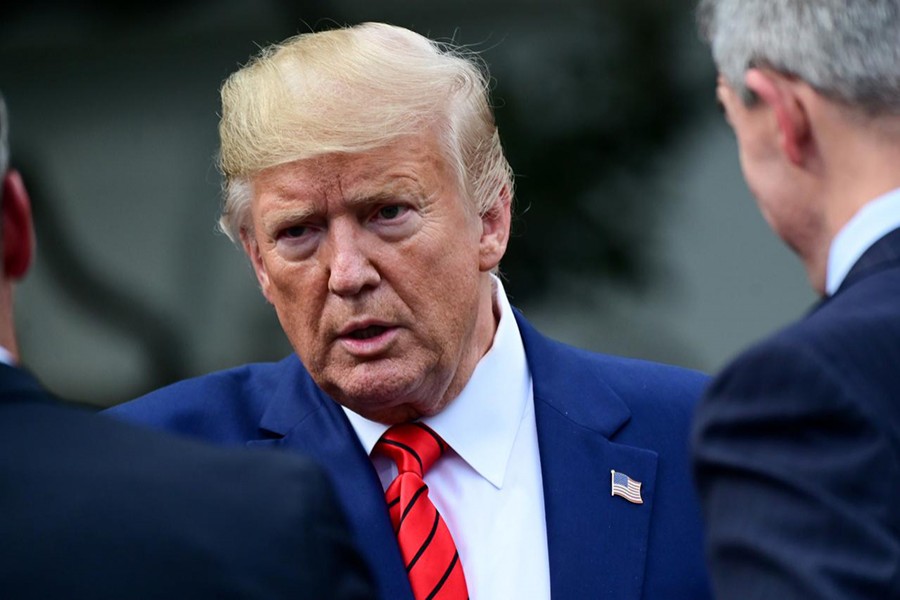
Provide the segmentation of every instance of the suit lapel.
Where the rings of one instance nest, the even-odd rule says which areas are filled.
[[[387,599],[412,599],[410,588],[389,519],[380,482],[370,461],[340,407],[320,390],[301,366],[298,359],[288,365],[274,396],[260,423],[260,428],[265,439],[248,442],[250,446],[275,446],[311,457],[326,469],[333,483],[356,540],[357,546],[365,557],[378,584],[380,597]]]
[[[837,291],[842,291],[858,280],[872,273],[894,266],[900,265],[900,229],[896,229],[881,238],[868,248],[853,266]]]
[[[650,450],[618,444],[610,440],[630,420],[630,412],[622,400],[603,380],[591,373],[572,373],[572,351],[549,341],[534,330],[516,313],[533,379],[537,430],[543,481],[552,596],[559,598],[601,597],[610,599],[639,600],[643,585],[650,520],[653,508],[658,454]],[[611,470],[616,470],[642,483],[643,504],[633,504],[620,497],[611,495]]]

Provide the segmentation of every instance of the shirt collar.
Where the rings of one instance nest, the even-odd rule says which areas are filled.
[[[12,354],[6,347],[0,346],[0,363],[13,367],[17,366],[17,362],[15,358]]]
[[[422,420],[443,438],[457,454],[477,472],[498,488],[502,487],[506,469],[524,412],[531,395],[531,380],[523,345],[513,312],[499,278],[493,278],[495,306],[499,308],[500,318],[491,348],[478,363],[470,379],[460,394],[440,413]],[[342,406],[367,453],[371,453],[374,445],[389,426],[369,420]]]
[[[826,276],[826,292],[830,297],[838,290],[853,266],[868,249],[883,236],[900,226],[900,187],[887,193],[867,203],[841,229],[833,240],[829,249]]]

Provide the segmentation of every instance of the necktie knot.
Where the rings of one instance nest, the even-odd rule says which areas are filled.
[[[375,449],[379,452],[391,458],[396,464],[400,473],[412,472],[421,477],[425,475],[434,463],[444,452],[446,448],[446,444],[437,433],[423,423],[416,422],[399,424],[391,427],[385,432],[376,444]]]

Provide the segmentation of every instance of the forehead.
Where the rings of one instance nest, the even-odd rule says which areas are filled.
[[[336,196],[349,200],[401,193],[407,194],[430,195],[442,192],[456,185],[452,170],[434,135],[401,138],[381,147],[357,153],[333,153],[283,164],[263,171],[254,178],[254,197],[285,200],[326,199]]]

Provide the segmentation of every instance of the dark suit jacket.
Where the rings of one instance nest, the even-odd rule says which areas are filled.
[[[742,355],[717,378],[697,413],[694,436],[696,476],[708,525],[708,547],[717,598],[801,599],[900,598],[900,230],[893,231],[870,248],[855,265],[840,289],[807,317]]]
[[[588,353],[545,339],[517,314],[533,379],[536,420],[544,488],[552,596],[561,599],[705,599],[709,593],[701,549],[700,515],[691,484],[688,460],[689,418],[706,378],[696,373],[667,366]],[[183,382],[114,409],[120,417],[225,443],[272,446],[312,455],[330,471],[361,548],[377,578],[381,596],[386,600],[412,599],[377,476],[343,411],[316,386],[295,355],[279,363],[251,365]],[[611,473],[614,468],[643,483],[643,506],[611,496]]]
[[[147,599],[330,598],[371,598],[371,580],[352,545],[329,484],[320,470],[307,461],[270,453],[208,447],[57,404],[25,370],[0,365],[0,599]]]

